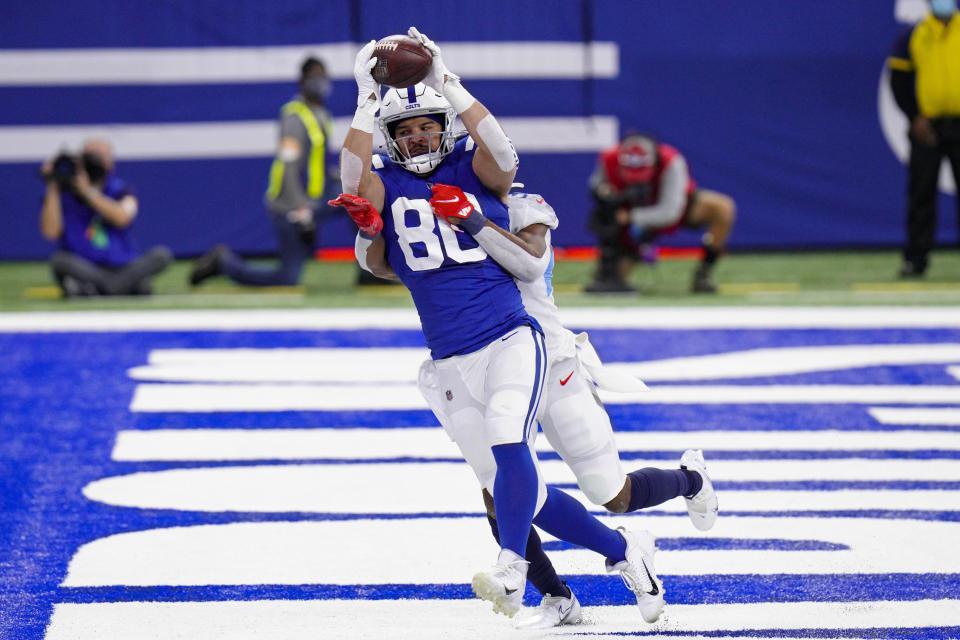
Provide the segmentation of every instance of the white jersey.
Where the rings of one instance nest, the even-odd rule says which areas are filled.
[[[515,280],[522,296],[523,303],[528,313],[536,318],[544,331],[548,356],[551,362],[561,359],[574,356],[576,352],[575,337],[573,333],[564,327],[559,318],[559,311],[554,301],[552,281],[554,261],[550,233],[548,229],[545,238],[550,260],[543,277],[530,282]],[[508,197],[508,207],[511,233],[516,233],[530,225],[539,223],[547,226],[552,230],[558,226],[558,219],[554,210],[540,195],[528,193],[511,193]]]

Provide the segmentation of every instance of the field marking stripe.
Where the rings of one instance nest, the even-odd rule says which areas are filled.
[[[867,410],[872,417],[882,424],[895,425],[926,425],[949,426],[960,426],[960,408],[910,408],[888,407],[871,407]]]
[[[703,604],[706,597],[711,603],[740,604],[767,602],[818,602],[831,597],[838,591],[845,593],[845,602],[939,600],[954,597],[960,588],[960,574],[858,574],[680,575],[660,575],[664,582],[670,585],[671,605]],[[59,593],[62,601],[72,602],[199,601],[280,599],[308,599],[312,600],[345,599],[383,600],[388,599],[467,599],[475,597],[468,584],[413,584],[399,585],[362,584],[358,585],[289,585],[170,586],[62,587]],[[626,606],[635,603],[632,592],[625,589],[607,589],[609,581],[606,576],[580,575],[577,579],[578,593],[589,594],[589,599],[581,596],[590,605]],[[893,584],[901,586],[891,590]]]
[[[457,455],[455,447],[438,428],[425,428],[257,429],[188,429],[122,430],[118,432],[111,458],[120,461],[183,460],[222,460],[339,458],[344,459],[414,456],[420,458]],[[616,432],[616,441],[622,457],[641,457],[657,450],[657,457],[669,458],[688,448],[706,449],[708,459],[720,452],[743,457],[757,451],[768,457],[777,452],[786,457],[793,451],[820,451],[824,457],[835,451],[847,453],[866,450],[856,448],[867,442],[878,451],[902,452],[936,450],[960,452],[960,433],[919,431],[889,432],[717,432]],[[552,451],[545,438],[538,438],[537,451]]]
[[[414,382],[420,362],[428,356],[427,349],[417,348],[356,348],[240,349],[233,354],[222,350],[178,350],[167,355],[161,350],[152,351],[148,358],[149,364],[132,368],[127,373],[132,378],[147,381],[188,382],[350,382],[357,381]],[[929,344],[875,344],[739,349],[719,354],[698,355],[608,364],[609,368],[650,382],[728,380],[877,367],[960,363],[960,344],[941,342]],[[371,361],[390,365],[371,367]]]
[[[451,638],[450,630],[456,628],[458,637],[492,638],[508,636],[506,623],[487,612],[479,616],[477,603],[467,597],[457,600],[336,600],[302,599],[295,594],[289,599],[207,602],[126,602],[56,603],[47,635],[47,640],[91,640],[104,637],[103,630],[151,630],[163,637],[196,637],[198,619],[234,640],[252,640],[267,637],[303,640],[317,636],[312,621],[325,620],[324,630],[332,637],[381,638],[385,624],[389,624],[391,640],[429,640]],[[877,629],[876,637],[921,638],[956,638],[960,627],[960,601],[951,599],[917,601],[813,602],[732,604],[669,605],[670,621],[638,632],[636,605],[591,607],[591,624],[576,634],[585,637],[640,636],[689,637],[703,632],[712,637],[773,637],[788,640],[792,631],[799,638],[861,637],[864,629]]]
[[[311,411],[391,409],[398,410],[427,409],[426,403],[413,384],[378,385],[270,384],[221,384],[141,383],[136,386],[130,406],[133,412]],[[960,386],[910,385],[700,385],[679,386],[662,385],[652,387],[649,392],[630,394],[600,392],[600,398],[609,405],[638,404],[807,404],[813,403],[874,404],[881,402],[908,404],[948,403],[960,405]]]
[[[508,636],[509,628],[502,618],[479,614],[478,603],[468,598],[453,600],[386,599],[382,600],[322,600],[293,596],[289,599],[207,602],[104,602],[55,604],[47,640],[91,640],[104,637],[103,630],[148,629],[163,637],[195,637],[198,619],[234,640],[252,640],[268,637],[282,637],[288,640],[305,640],[316,636],[314,620],[325,620],[324,630],[332,637],[379,638],[388,627],[392,640],[430,640],[451,638],[450,629],[456,629],[458,637],[492,638]],[[670,620],[638,632],[636,605],[591,607],[591,624],[576,633],[582,637],[642,636],[685,637],[698,636],[774,637],[789,640],[791,636],[811,638],[863,637],[863,629],[877,629],[879,637],[955,639],[960,628],[960,607],[956,599],[918,601],[810,602],[733,604],[669,605]]]
[[[95,332],[213,330],[308,330],[376,328],[420,330],[419,318],[413,308],[403,309],[383,309],[169,310],[27,312],[0,312],[0,331],[29,333],[83,331]],[[569,308],[563,311],[564,322],[570,327],[681,330],[758,328],[773,329],[808,328],[866,329],[915,328],[960,328],[960,307],[723,307],[711,309],[709,314],[690,307],[634,308],[613,307]]]

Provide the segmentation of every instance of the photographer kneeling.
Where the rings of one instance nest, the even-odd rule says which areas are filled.
[[[45,238],[59,245],[51,260],[54,275],[65,297],[108,295],[145,295],[151,293],[151,279],[172,262],[172,254],[166,247],[158,246],[143,254],[138,250],[130,228],[138,211],[138,201],[126,183],[112,173],[114,165],[112,150],[108,142],[102,139],[92,139],[86,142],[79,157],[63,153],[43,164],[41,174],[47,184],[41,212],[40,229]]]

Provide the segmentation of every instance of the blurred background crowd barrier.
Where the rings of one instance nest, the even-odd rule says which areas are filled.
[[[485,0],[482,12],[473,4],[374,0],[305,0],[147,3],[88,0],[81,10],[49,0],[6,6],[0,28],[0,259],[42,259],[51,252],[36,226],[43,186],[37,175],[41,160],[99,134],[113,141],[121,174],[136,187],[142,208],[136,235],[169,246],[179,258],[195,255],[221,240],[245,253],[271,252],[275,242],[261,204],[275,142],[276,111],[293,93],[298,64],[308,52],[324,58],[335,82],[328,106],[337,118],[337,146],[346,132],[356,103],[352,67],[358,44],[417,26],[441,44],[449,66],[498,117],[521,153],[519,180],[552,201],[562,219],[553,241],[562,248],[595,244],[585,225],[590,206],[587,181],[599,150],[615,142],[622,131],[633,128],[650,131],[682,150],[699,185],[733,195],[740,215],[730,248],[769,249],[900,246],[904,236],[906,125],[886,87],[884,63],[895,37],[927,9],[924,0],[807,0],[803,2],[737,1]],[[331,221],[321,236],[324,247],[352,246],[353,228],[344,216]],[[952,215],[946,214],[938,237],[949,242],[958,236]],[[688,231],[666,239],[668,246],[697,244]]]

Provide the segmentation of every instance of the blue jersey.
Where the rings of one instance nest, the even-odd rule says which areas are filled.
[[[506,205],[480,182],[471,167],[475,148],[472,138],[458,140],[453,150],[428,177],[421,177],[392,162],[384,155],[374,156],[373,169],[383,182],[385,190],[382,233],[386,244],[386,257],[393,270],[410,291],[419,314],[426,342],[434,359],[469,353],[480,349],[510,329],[525,324],[539,328],[535,320],[526,313],[521,296],[512,277],[493,261],[469,234],[455,230],[435,216],[429,203],[431,184],[440,183],[459,186],[477,209],[498,226],[509,229],[509,218]]]
[[[121,267],[133,261],[140,254],[130,226],[121,228],[112,225],[101,217],[89,204],[79,199],[67,190],[61,192],[61,201],[63,221],[63,231],[58,244],[61,249],[78,255],[98,265],[109,267]],[[134,193],[124,181],[113,175],[108,175],[105,182],[103,193],[116,201]]]

